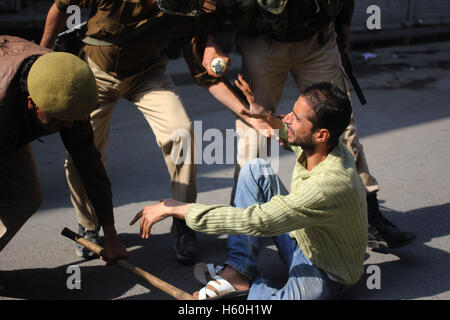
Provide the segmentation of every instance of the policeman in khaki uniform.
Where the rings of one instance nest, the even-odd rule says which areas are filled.
[[[315,82],[331,81],[349,94],[350,93],[336,40],[342,41],[345,49],[349,50],[350,40],[350,28],[354,6],[354,0],[238,0],[221,0],[222,7],[232,11],[233,22],[237,32],[240,46],[242,50],[242,75],[250,85],[259,102],[272,112],[276,112],[288,74],[292,76],[299,90]],[[341,139],[355,157],[356,167],[366,189],[368,210],[370,240],[385,243],[388,247],[397,248],[411,243],[416,238],[413,233],[400,230],[383,216],[379,209],[377,197],[378,183],[369,171],[362,144],[359,142],[355,120],[353,116]],[[250,134],[244,133],[239,139],[234,191],[240,168],[245,162],[258,156],[257,150],[251,148],[247,138]],[[207,69],[217,49],[214,35],[209,34],[203,64]],[[236,128],[243,132],[253,129],[240,119],[236,119]],[[209,73],[213,74],[209,68]]]
[[[230,86],[225,80],[210,76],[201,64],[206,34],[207,13],[215,9],[215,0],[138,0],[134,1],[116,0],[56,0],[48,14],[41,45],[50,48],[53,44],[57,35],[62,29],[68,17],[65,13],[69,4],[94,9],[88,22],[83,53],[96,78],[99,91],[99,107],[91,113],[91,122],[94,132],[94,141],[102,156],[102,161],[106,162],[108,145],[109,127],[113,109],[121,96],[133,102],[142,113],[154,132],[158,144],[162,151],[170,175],[172,195],[174,199],[187,202],[195,202],[197,196],[196,181],[196,168],[191,153],[189,160],[178,164],[173,160],[181,158],[181,146],[190,138],[193,144],[193,132],[190,121],[179,98],[175,87],[166,71],[168,60],[162,53],[171,40],[180,40],[184,45],[184,56],[196,83],[205,87],[221,102],[237,114],[246,106],[230,91]],[[72,160],[69,156],[66,162],[66,173],[71,192],[71,198],[76,210],[81,232],[88,238],[96,239],[98,226],[93,209],[87,198]],[[174,238],[174,249],[177,259],[182,263],[193,263],[198,255],[198,250],[195,233],[187,227],[184,221],[174,218],[171,231]],[[245,121],[256,128],[268,126],[258,119],[241,116]],[[183,129],[191,134],[174,138],[173,132]],[[81,256],[88,254],[79,247],[76,252]]]
[[[42,202],[42,192],[39,178],[30,143],[39,137],[59,132],[65,147],[73,159],[75,165],[80,173],[81,182],[87,191],[87,195],[96,211],[96,217],[105,234],[105,246],[106,256],[110,259],[125,258],[128,254],[118,239],[114,224],[111,186],[98,152],[93,143],[93,134],[89,119],[89,113],[97,106],[98,94],[94,77],[88,65],[75,55],[48,50],[22,38],[9,36],[0,36],[0,79],[1,83],[0,96],[0,251],[5,247],[31,215],[37,211]]]

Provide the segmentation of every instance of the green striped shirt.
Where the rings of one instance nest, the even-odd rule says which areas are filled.
[[[340,141],[324,160],[309,171],[304,166],[305,156],[301,148],[293,146],[290,148],[299,156],[292,175],[291,192],[285,196],[278,195],[262,205],[256,204],[244,209],[221,205],[208,206],[200,204],[192,204],[186,215],[186,224],[195,231],[211,234],[241,234],[268,237],[290,232],[291,237],[295,238],[302,250],[315,266],[328,273],[342,283],[348,285],[356,283],[362,275],[364,258],[367,245],[367,218],[366,195],[363,184],[356,170],[353,157]]]

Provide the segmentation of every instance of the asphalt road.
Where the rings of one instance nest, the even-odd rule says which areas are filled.
[[[358,123],[360,139],[364,146],[370,169],[381,185],[379,197],[384,215],[400,228],[417,233],[417,241],[409,246],[395,250],[367,250],[366,268],[372,265],[378,266],[381,274],[380,289],[369,289],[366,283],[371,281],[371,274],[366,272],[361,281],[347,292],[344,299],[450,299],[450,234],[450,221],[447,217],[450,207],[450,90],[449,60],[450,42],[382,48],[371,50],[377,57],[365,60],[361,52],[352,52],[355,68],[368,102],[367,106],[361,106],[354,94],[354,113]],[[0,254],[0,278],[7,289],[0,293],[0,299],[125,299],[164,300],[173,298],[118,267],[106,267],[101,260],[82,261],[76,256],[73,243],[59,234],[66,226],[76,231],[77,226],[74,211],[71,205],[63,167],[65,152],[57,134],[32,143],[43,186],[44,204]],[[144,241],[138,237],[138,226],[128,226],[129,222],[141,208],[160,199],[170,197],[167,171],[153,134],[142,116],[129,102],[122,100],[116,108],[112,119],[109,157],[106,167],[113,185],[116,225],[120,239],[130,252],[129,261],[162,279],[188,292],[198,290],[200,285],[193,276],[192,268],[177,264],[171,249],[170,219],[157,224],[150,239]],[[218,128],[224,135],[227,128],[234,128],[233,115],[202,89],[194,84],[182,59],[171,61],[169,68],[191,119],[202,122],[203,132],[210,128]],[[228,203],[232,184],[233,166],[228,164],[201,164],[199,168],[198,182],[199,188],[198,202],[207,204]],[[199,235],[202,262],[222,262],[226,254],[226,236]],[[272,244],[268,241],[260,256],[261,272],[281,284],[284,279],[282,266]],[[295,159],[292,154],[281,151],[279,175],[288,186]],[[298,95],[294,82],[289,78],[280,107],[280,112],[289,112]],[[66,272],[71,265],[79,266],[81,273],[81,289],[68,290],[66,282],[70,274]],[[235,76],[240,63],[238,54],[234,54],[231,76]]]

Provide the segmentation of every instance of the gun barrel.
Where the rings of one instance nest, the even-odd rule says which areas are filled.
[[[340,42],[338,42],[339,52],[340,50],[341,59],[343,67],[353,86],[360,102],[364,106],[367,102],[360,86],[355,76],[354,77],[353,68],[350,59],[347,53]]]

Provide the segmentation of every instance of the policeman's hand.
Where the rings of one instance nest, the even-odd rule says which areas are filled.
[[[231,61],[229,57],[223,52],[217,43],[214,37],[208,34],[208,37],[203,56],[202,65],[207,71],[209,75],[218,78],[223,77],[226,73],[226,72],[231,66]],[[225,60],[226,66],[225,70],[223,74],[219,75],[215,73],[211,66],[213,60],[219,57]]]
[[[272,127],[265,121],[260,119],[250,118],[247,121],[259,134],[268,138],[269,138],[276,135]]]
[[[115,229],[113,225],[111,226],[104,226],[103,228],[105,236],[104,244],[105,256],[100,258],[106,261],[108,265],[114,264],[118,259],[125,259],[128,257],[128,253],[119,240]]]

